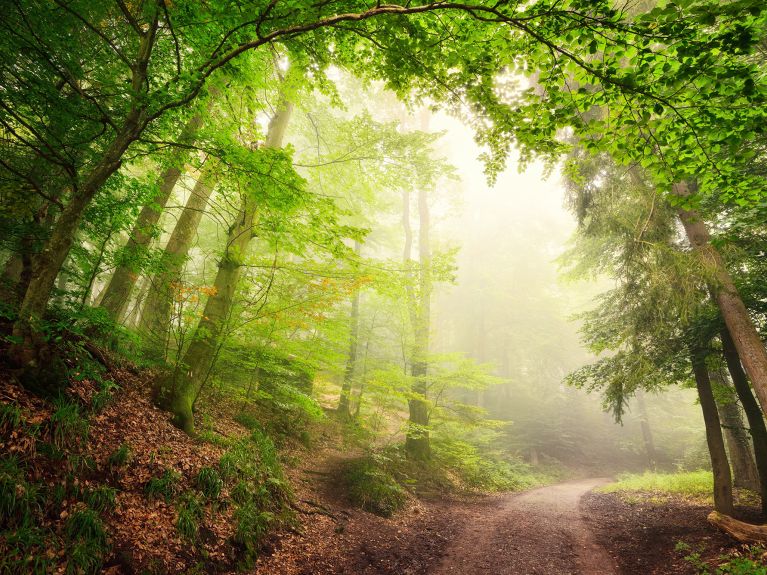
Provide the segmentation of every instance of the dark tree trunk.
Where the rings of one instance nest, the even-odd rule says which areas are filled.
[[[717,511],[729,515],[733,514],[732,479],[724,443],[719,416],[712,389],[708,371],[705,364],[705,354],[696,351],[691,354],[691,360],[706,431],[706,438],[712,466],[714,482],[714,506]]]
[[[141,211],[136,221],[125,246],[122,260],[116,269],[105,289],[100,305],[114,321],[120,321],[124,315],[127,304],[141,269],[141,263],[145,258],[148,247],[156,234],[155,230],[164,209],[182,173],[183,164],[190,153],[183,147],[173,155],[169,165],[161,175],[158,193]],[[188,122],[178,139],[179,144],[191,144],[202,123],[201,115],[196,115]]]
[[[721,331],[724,356],[734,387],[742,406],[747,419],[754,448],[754,455],[760,483],[759,491],[762,501],[762,512],[767,516],[767,427],[760,408],[751,390],[733,342],[726,328]]]
[[[747,430],[744,426],[741,409],[733,396],[716,402],[721,419],[724,436],[728,451],[732,469],[734,486],[749,489],[759,492],[759,477],[753,455],[750,446],[750,441]],[[709,376],[712,383],[732,389],[729,383],[719,371],[710,371]]]

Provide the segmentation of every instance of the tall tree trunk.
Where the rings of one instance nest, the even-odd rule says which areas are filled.
[[[150,345],[157,349],[163,348],[170,326],[174,283],[179,281],[200,222],[215,186],[213,179],[214,166],[210,164],[204,167],[188,198],[183,210],[165,247],[161,262],[161,269],[151,280],[148,294],[141,313],[140,330],[146,335]]]
[[[741,409],[733,396],[717,402],[718,409],[721,419],[724,436],[732,469],[734,486],[759,491],[759,476],[751,449],[747,430],[744,426]],[[709,372],[711,382],[726,388],[733,389],[720,371],[714,370]]]
[[[637,406],[639,412],[640,426],[642,434],[649,467],[652,470],[656,470],[658,462],[657,454],[654,443],[652,432],[649,421],[649,417],[644,396],[644,392],[639,388],[636,393]]]
[[[712,466],[714,483],[714,505],[716,510],[727,515],[732,515],[733,511],[732,486],[732,479],[724,443],[719,416],[713,394],[708,371],[705,364],[705,355],[698,351],[694,351],[691,356],[691,360],[706,431],[706,438]]]
[[[763,412],[767,415],[767,351],[754,325],[718,250],[710,242],[710,237],[706,224],[696,211],[679,208],[678,214],[686,232],[689,242],[700,259],[702,264],[707,267],[714,279],[712,289],[714,297],[746,372],[752,383]],[[680,197],[686,197],[693,193],[695,184],[684,182],[674,185],[674,194]]]
[[[357,367],[359,324],[360,290],[359,287],[353,294],[351,305],[350,320],[350,335],[349,350],[337,412],[340,418],[347,420],[351,418],[350,400],[354,378]],[[355,252],[359,257],[361,250],[361,243],[355,240]]]
[[[195,433],[192,407],[199,390],[209,375],[225,324],[229,319],[244,257],[253,234],[253,227],[257,206],[252,198],[245,196],[236,220],[229,230],[225,252],[220,262],[214,285],[215,293],[208,298],[200,321],[192,337],[191,343],[183,357],[178,371],[170,382],[160,382],[159,401],[174,413],[174,424],[189,434]],[[283,101],[270,122],[265,147],[280,148],[292,110],[292,104]]]
[[[100,159],[79,186],[72,191],[71,196],[52,229],[51,233],[42,250],[34,259],[32,266],[34,274],[25,292],[13,330],[13,335],[17,341],[9,351],[14,362],[23,368],[31,378],[41,374],[41,366],[48,358],[48,351],[40,332],[38,322],[42,320],[58,274],[73,244],[76,233],[86,208],[111,175],[120,168],[123,156],[131,144],[140,136],[147,123],[146,103],[139,96],[144,93],[149,61],[154,47],[158,25],[159,6],[153,5],[154,14],[148,29],[143,33],[132,69],[131,86],[137,98],[111,143],[106,148]]]
[[[409,458],[423,460],[430,458],[430,440],[428,428],[430,417],[428,402],[426,398],[428,387],[426,380],[428,373],[428,365],[431,295],[431,258],[429,237],[430,227],[427,191],[421,189],[418,193],[419,219],[419,262],[420,266],[419,293],[413,359],[411,373],[415,380],[412,391],[413,395],[409,401],[409,424],[405,447]]]
[[[182,148],[177,150],[173,155],[168,166],[161,175],[158,193],[151,202],[143,207],[136,221],[123,250],[123,255],[120,262],[105,289],[100,305],[114,321],[120,321],[124,315],[130,296],[135,284],[148,248],[155,235],[155,228],[170,197],[182,173],[183,166],[189,155],[188,150]],[[202,123],[202,117],[198,114],[191,118],[178,138],[178,143],[187,145],[192,143]]]
[[[767,516],[767,427],[761,411],[749,385],[733,342],[726,328],[721,330],[721,337],[724,356],[733,384],[746,416],[748,423],[753,444],[755,461],[759,476],[760,484],[759,492],[762,500],[762,512]]]

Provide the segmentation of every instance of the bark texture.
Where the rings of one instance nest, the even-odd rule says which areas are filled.
[[[743,408],[747,420],[754,449],[754,456],[760,482],[759,491],[762,502],[762,512],[767,515],[767,427],[760,408],[752,392],[750,387],[733,342],[726,328],[721,333],[724,357],[736,392]]]
[[[731,336],[741,361],[752,383],[763,412],[767,414],[767,351],[755,327],[719,252],[710,242],[710,237],[706,224],[696,211],[679,208],[678,214],[683,225],[688,239],[693,249],[709,272],[714,281],[712,287],[714,298]],[[680,197],[688,197],[694,190],[694,184],[683,182],[674,185],[674,193]]]
[[[693,352],[691,360],[706,431],[706,438],[712,466],[714,483],[714,506],[717,511],[731,515],[733,511],[732,486],[732,479],[718,412],[711,386],[708,371],[705,364],[705,357],[702,353]]]
[[[743,543],[759,543],[763,544],[767,543],[767,525],[755,525],[746,523],[733,518],[726,514],[715,511],[708,515],[708,521],[729,534],[737,540]]]
[[[737,402],[728,397],[729,401],[722,400],[717,402],[718,409],[721,419],[724,436],[728,451],[732,470],[734,486],[750,489],[759,492],[759,477],[750,445],[750,441],[747,430],[744,425],[741,409]],[[711,371],[710,376],[711,381],[725,387],[730,387],[729,383],[718,371]]]

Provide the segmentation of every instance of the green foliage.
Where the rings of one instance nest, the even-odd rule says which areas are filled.
[[[620,493],[624,494],[642,492],[663,496],[673,495],[696,499],[710,500],[713,489],[713,477],[711,472],[702,470],[692,472],[662,473],[646,472],[642,474],[625,474],[620,476],[617,481],[600,488],[600,491],[611,493]]]
[[[111,453],[108,459],[109,465],[113,467],[122,467],[127,464],[131,457],[131,449],[128,443],[122,442],[115,451]]]
[[[261,424],[257,417],[247,412],[243,411],[235,415],[234,420],[235,421],[247,429],[251,431],[259,430],[263,429]]]
[[[679,541],[676,545],[676,551],[687,554],[683,557],[696,571],[697,575],[767,575],[767,565],[765,565],[763,557],[766,549],[759,545],[744,545],[740,550],[723,555],[719,557],[715,566],[703,560],[701,554],[705,549],[704,545],[698,549],[694,549],[683,541]]]
[[[483,491],[518,491],[542,485],[551,481],[552,477],[518,460],[506,459],[484,455],[477,446],[466,441],[457,440],[450,438],[439,438],[432,443],[433,455],[436,464],[452,471],[458,475],[467,488]]]
[[[83,445],[88,437],[89,424],[82,414],[81,409],[79,404],[60,396],[54,400],[53,405],[54,411],[51,416],[50,420],[52,440],[53,444],[59,449],[71,449]]]
[[[149,499],[154,499],[161,498],[168,502],[178,493],[181,474],[172,469],[165,469],[161,476],[151,478],[144,487],[144,492]]]
[[[5,457],[0,459],[0,525],[9,526],[20,526],[29,524],[33,519],[34,515],[40,508],[41,503],[38,490],[36,486],[27,482],[25,476],[24,471],[19,461],[14,457]]]
[[[375,457],[371,456],[349,462],[344,472],[344,479],[350,499],[356,505],[363,509],[384,517],[389,517],[404,506],[407,500],[407,495],[405,491],[394,478]]]
[[[275,517],[273,513],[261,510],[254,501],[247,501],[236,509],[233,516],[236,524],[233,542],[239,547],[241,552],[237,567],[241,570],[251,569],[255,563],[264,537],[269,531],[274,521]]]
[[[93,574],[98,573],[109,550],[106,533],[98,515],[94,510],[85,508],[75,511],[67,520],[64,531],[68,543],[67,556],[67,574],[75,574],[80,573]]]
[[[118,384],[111,380],[105,380],[100,382],[100,389],[92,396],[90,405],[91,409],[95,414],[101,411],[114,400],[114,395],[120,388]]]
[[[223,486],[223,482],[216,469],[209,467],[202,467],[195,478],[195,484],[207,499],[217,499],[221,492]]]
[[[262,431],[255,429],[249,437],[237,440],[222,457],[219,464],[220,474],[223,479],[234,484],[230,491],[231,498],[235,505],[234,517],[236,525],[233,541],[241,551],[239,568],[244,569],[251,568],[258,554],[263,538],[273,526],[286,522],[291,519],[290,503],[293,497],[289,484],[284,476],[277,451],[271,439]]]
[[[43,575],[51,572],[54,564],[52,559],[48,558],[46,554],[46,546],[50,545],[51,533],[35,525],[25,524],[8,531],[0,531],[0,575],[14,575],[22,573],[33,575]]]
[[[0,403],[0,434],[7,434],[16,429],[21,425],[22,419],[22,413],[20,409],[16,404],[10,403]]]
[[[181,496],[180,500],[177,506],[177,514],[176,527],[180,534],[187,540],[192,541],[196,540],[200,522],[203,518],[204,514],[204,508],[193,493],[187,492]]]
[[[117,489],[106,485],[99,485],[95,487],[87,489],[82,493],[81,498],[90,508],[100,513],[104,513],[113,510],[116,502]]]

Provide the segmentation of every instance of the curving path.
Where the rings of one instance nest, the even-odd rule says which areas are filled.
[[[588,479],[565,482],[502,498],[500,504],[468,518],[465,529],[450,543],[440,563],[429,571],[430,575],[471,575],[476,574],[503,575],[614,575],[618,572],[615,562],[605,550],[596,544],[588,527],[582,518],[579,504],[581,497],[594,488],[607,482],[607,479]]]

